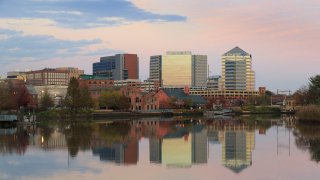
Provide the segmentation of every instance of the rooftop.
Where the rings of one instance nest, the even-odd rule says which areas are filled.
[[[94,75],[90,75],[82,74],[84,75],[80,75],[79,78],[82,80],[112,80],[110,78],[102,76]]]
[[[233,56],[235,55],[240,56],[249,56],[251,55],[240,48],[238,47],[236,47],[232,49],[224,54],[222,55],[225,56]]]
[[[163,89],[162,89],[168,96],[177,98],[179,100],[186,100],[191,99],[193,104],[195,105],[200,104],[206,104],[206,100],[202,97],[199,95],[186,95],[182,89],[169,88],[165,88]]]

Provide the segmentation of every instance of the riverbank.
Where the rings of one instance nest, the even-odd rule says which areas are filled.
[[[96,120],[110,118],[119,118],[117,119],[125,118],[129,118],[152,117],[163,117],[184,116],[205,116],[208,111],[212,111],[214,110],[194,109],[174,109],[154,111],[139,112],[123,111],[101,110],[90,110],[80,109],[76,111],[72,111],[65,109],[52,109],[36,113],[37,121],[48,120],[70,120],[75,119],[92,120]],[[272,106],[273,107],[267,106],[246,106],[242,107],[233,107],[229,108],[233,112],[225,115],[229,116],[250,115],[275,115],[288,114],[293,114],[293,112],[281,112],[281,108]]]
[[[320,106],[316,105],[307,105],[309,106],[304,106],[300,108],[298,112],[296,114],[300,122],[305,123],[315,123],[320,124]]]

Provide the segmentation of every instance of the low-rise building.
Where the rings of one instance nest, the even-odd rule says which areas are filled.
[[[149,111],[158,110],[159,108],[159,100],[156,92],[144,92],[140,89],[135,87],[129,86],[125,86],[120,89],[121,94],[129,98],[130,98],[130,110],[135,111]]]
[[[92,98],[96,100],[100,97],[101,93],[109,88],[114,86],[114,80],[112,80],[106,77],[95,75],[80,75],[79,79],[78,79],[80,86],[86,86],[88,89]]]
[[[126,86],[135,87],[140,89],[144,92],[158,91],[159,87],[160,87],[160,83],[157,81],[153,81],[147,80],[143,81],[136,79],[128,79],[126,80],[115,80],[114,82],[114,86]]]
[[[73,68],[69,67],[71,68],[60,68],[52,69],[46,68],[42,70],[39,70],[26,72],[26,83],[32,85],[37,86],[56,85],[61,85],[59,86],[67,85],[72,77],[78,78],[80,75],[84,73],[84,71],[77,68]]]
[[[221,80],[221,76],[217,75],[213,75],[215,76],[210,76],[207,81],[207,88],[210,89],[219,90],[223,89],[223,84]]]
[[[218,90],[206,88],[191,88],[190,90],[190,94],[195,95],[199,95],[203,97],[213,98],[217,98],[234,99],[247,99],[250,97],[254,97],[259,96],[259,91],[251,90],[253,91],[241,90]]]
[[[172,108],[173,102],[176,106],[180,107],[184,106],[186,101],[190,101],[192,107],[200,107],[206,105],[207,101],[202,97],[199,95],[190,95],[189,92],[188,88],[185,88],[185,90],[178,88],[164,88],[159,90],[158,95],[160,106],[161,109],[168,109]]]
[[[26,72],[24,71],[9,71],[11,72],[7,72],[7,79],[15,79],[24,80],[22,81],[26,82]]]

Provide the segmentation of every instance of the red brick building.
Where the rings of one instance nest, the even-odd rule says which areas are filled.
[[[95,100],[97,100],[100,96],[102,92],[109,88],[114,86],[114,80],[110,80],[110,79],[94,75],[81,75],[78,80],[80,86],[84,86],[88,87],[90,93],[92,98]]]
[[[159,108],[159,102],[158,98],[157,93],[153,92],[143,92],[139,89],[134,87],[126,86],[120,89],[121,94],[125,96],[130,98],[130,104],[131,102],[130,109],[130,110],[134,111],[139,110],[147,111],[160,109]]]
[[[128,70],[128,79],[139,79],[139,59],[137,55],[138,54],[125,54],[123,55],[124,57],[124,68]]]

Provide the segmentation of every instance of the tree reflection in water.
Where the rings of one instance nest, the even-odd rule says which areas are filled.
[[[92,131],[93,133],[92,125],[88,123],[75,123],[73,122],[68,125],[68,126],[69,127],[64,130],[64,133],[66,137],[67,144],[70,156],[72,157],[76,157],[80,149],[82,151],[90,149],[91,145],[91,141]]]
[[[319,163],[320,159],[320,126],[318,125],[310,125],[298,123],[294,132],[295,140],[296,144],[298,148],[305,151],[308,150],[310,154],[312,160],[318,163]]]

